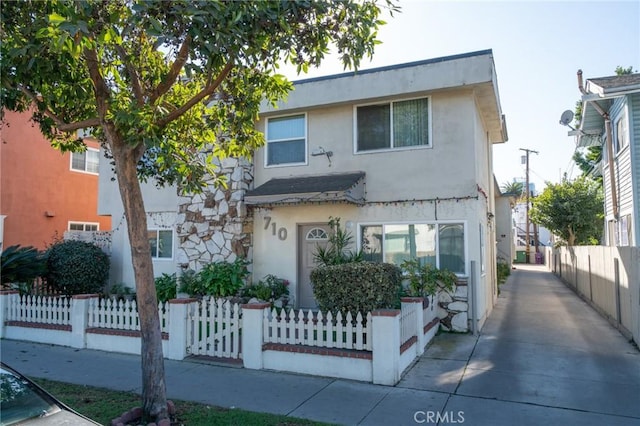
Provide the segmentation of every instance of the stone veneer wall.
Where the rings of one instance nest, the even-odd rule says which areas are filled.
[[[209,184],[201,194],[181,194],[178,198],[178,214],[176,222],[176,229],[179,245],[176,251],[178,265],[184,268],[199,270],[208,263],[225,261],[232,262],[240,257],[252,260],[252,218],[248,213],[243,200],[245,191],[248,190],[253,179],[253,165],[245,159],[226,158],[218,163],[220,173],[227,177],[227,188],[219,187]]]
[[[438,302],[438,309],[437,316],[441,320],[440,324],[442,329],[446,331],[453,331],[464,332],[469,331],[468,318],[468,280],[464,280],[458,279],[453,292],[442,291],[439,295]]]

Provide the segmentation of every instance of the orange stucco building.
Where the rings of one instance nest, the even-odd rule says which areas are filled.
[[[66,230],[111,230],[111,217],[97,215],[98,183],[98,161],[105,161],[99,154],[99,145],[95,142],[87,142],[88,150],[84,153],[63,153],[53,148],[40,132],[38,126],[30,121],[30,114],[5,111],[4,122],[0,130],[0,242],[4,248],[16,244],[43,249],[57,238],[62,238]]]

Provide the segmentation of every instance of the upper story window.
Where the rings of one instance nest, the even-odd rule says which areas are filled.
[[[430,146],[430,115],[429,98],[421,98],[380,104],[360,106],[356,107],[356,152],[408,148],[419,146]]]
[[[614,145],[614,149],[615,153],[622,151],[628,144],[628,135],[627,116],[625,111],[616,122],[615,127],[615,135],[613,139]]]
[[[268,119],[266,125],[266,137],[267,141],[266,150],[266,166],[291,165],[306,164],[306,118],[305,114],[291,116],[272,118]]]
[[[99,229],[99,224],[97,223],[75,222],[69,222],[68,226],[68,230],[71,231],[98,231]]]
[[[71,159],[71,170],[93,173],[97,174],[99,171],[99,150],[92,148],[87,148],[85,152],[73,152]]]

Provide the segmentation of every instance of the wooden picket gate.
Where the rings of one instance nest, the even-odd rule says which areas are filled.
[[[187,354],[192,355],[201,355],[220,358],[242,359],[240,344],[242,324],[242,316],[240,304],[232,304],[226,299],[213,299],[205,300],[190,304],[187,315]]]

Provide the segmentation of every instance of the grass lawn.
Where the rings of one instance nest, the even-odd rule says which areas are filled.
[[[135,393],[116,391],[80,385],[69,384],[50,380],[31,378],[37,383],[56,397],[80,413],[104,425],[110,425],[111,420],[119,416],[126,411],[141,404],[140,396]],[[173,400],[176,407],[177,424],[189,426],[229,425],[266,426],[325,425],[327,424],[277,415],[250,412],[237,409],[229,409],[185,401]]]

